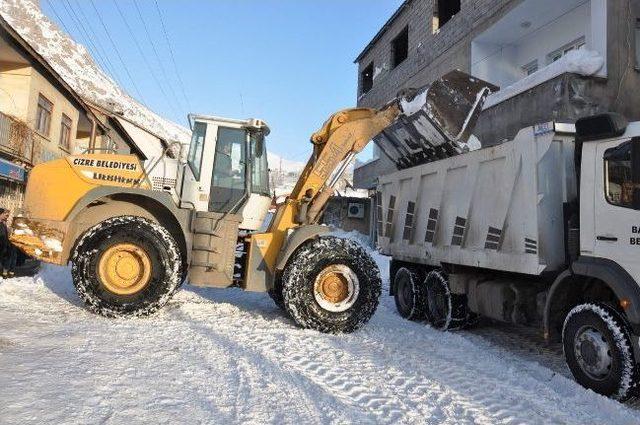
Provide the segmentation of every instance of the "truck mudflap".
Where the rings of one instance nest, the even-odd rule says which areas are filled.
[[[13,244],[27,255],[41,261],[59,265],[64,265],[68,259],[64,255],[64,238],[68,229],[68,225],[66,222],[42,220],[34,220],[23,217],[15,217],[13,223],[13,230],[10,236],[10,240]]]

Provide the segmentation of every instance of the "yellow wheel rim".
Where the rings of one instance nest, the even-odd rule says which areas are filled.
[[[118,295],[131,295],[137,293],[147,286],[151,278],[152,267],[151,261],[147,253],[137,245],[128,243],[123,243],[114,245],[104,252],[100,258],[98,267],[99,277],[103,285],[111,292]]]
[[[357,300],[360,289],[358,277],[352,269],[345,265],[335,264],[327,267],[320,272],[317,276],[314,283],[314,297],[317,303],[325,310],[338,313],[345,311],[352,307]]]
[[[330,270],[327,270],[320,275],[317,284],[316,289],[321,296],[326,300],[332,303],[339,303],[345,300],[349,294],[348,282],[345,276],[338,272]]]

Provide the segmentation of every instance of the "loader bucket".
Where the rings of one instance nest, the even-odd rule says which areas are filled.
[[[466,145],[484,105],[485,98],[498,88],[491,84],[473,77],[463,72],[454,70],[424,88],[407,90],[392,101],[398,103],[402,112],[394,123],[373,139],[375,142],[399,169],[407,168],[459,154],[468,150]]]

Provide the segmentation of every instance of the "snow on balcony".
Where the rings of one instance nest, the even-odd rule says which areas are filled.
[[[607,74],[606,59],[606,0],[525,0],[472,41],[471,50],[471,71],[473,75],[499,86],[501,90],[488,98],[485,109],[551,79],[565,72],[573,72],[585,75],[596,75],[605,78]]]

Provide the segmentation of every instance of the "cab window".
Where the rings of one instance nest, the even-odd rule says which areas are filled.
[[[627,208],[634,208],[638,209],[638,202],[633,200],[639,195],[640,184],[634,182],[634,164],[638,161],[634,161],[633,148],[633,144],[639,142],[627,141],[616,147],[607,150],[604,155],[605,167],[605,197],[609,203],[615,205]]]
[[[214,165],[212,180],[209,209],[210,211],[221,212],[228,212],[244,197],[245,191],[246,137],[246,131],[242,129],[219,127],[215,150]]]
[[[203,150],[207,125],[201,122],[195,122],[193,127],[192,138],[188,158],[188,164],[196,180],[200,179],[202,160]]]
[[[257,143],[256,137],[252,136],[251,143],[251,151],[253,156],[252,173],[252,193],[268,196],[270,196],[269,188],[268,173],[268,165],[266,147],[266,143]]]

